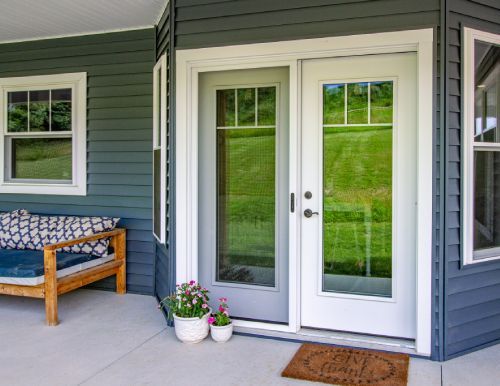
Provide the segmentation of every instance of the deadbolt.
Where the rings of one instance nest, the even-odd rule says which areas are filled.
[[[311,199],[312,197],[312,193],[310,191],[306,191],[304,195],[306,199]]]

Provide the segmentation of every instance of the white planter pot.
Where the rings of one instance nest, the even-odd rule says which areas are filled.
[[[231,337],[233,333],[233,325],[231,322],[229,325],[223,326],[218,326],[210,325],[210,331],[212,339],[217,342],[222,343],[227,342]]]
[[[184,343],[198,343],[207,337],[209,330],[208,318],[211,313],[207,313],[201,318],[193,317],[195,318],[185,318],[179,317],[174,314],[174,322],[175,332],[178,339]]]

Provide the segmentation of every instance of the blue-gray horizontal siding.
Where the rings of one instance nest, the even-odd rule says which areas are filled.
[[[0,210],[9,210],[22,207],[36,213],[70,215],[92,215],[115,216],[122,218],[119,225],[127,228],[127,291],[153,295],[155,246],[152,238],[151,227],[152,176],[151,172],[152,110],[152,69],[155,58],[155,31],[151,29],[0,45],[0,77],[41,75],[74,72],[87,72],[88,89],[87,134],[87,196],[17,195],[0,194]],[[114,279],[108,279],[95,284],[94,287],[110,289],[114,288]]]
[[[189,48],[271,41],[388,31],[436,26],[439,22],[439,0],[349,0],[225,0],[220,1],[198,0],[176,0],[176,13],[175,40],[176,48]]]
[[[463,26],[500,34],[500,2],[487,0],[449,0],[448,4],[449,8],[447,16],[447,88],[446,92],[447,102],[447,163],[446,167],[447,181],[446,205],[445,294],[445,332],[444,353],[446,359],[465,353],[471,350],[500,340],[500,262],[484,263],[471,267],[462,267],[460,262],[461,258],[461,177],[462,115],[462,67],[463,63],[462,52],[461,30]]]

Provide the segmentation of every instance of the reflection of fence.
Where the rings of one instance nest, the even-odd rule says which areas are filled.
[[[362,205],[362,204],[334,204],[330,205],[325,205],[324,210],[325,214],[328,211],[332,212],[355,213],[362,213],[363,221],[365,229],[365,252],[366,274],[367,278],[371,276],[371,256],[372,234],[372,213],[371,206],[366,204]],[[354,235],[356,244],[358,244],[358,236],[357,229],[355,226],[354,231]],[[338,230],[337,230],[333,247],[334,249],[336,243],[338,239]]]

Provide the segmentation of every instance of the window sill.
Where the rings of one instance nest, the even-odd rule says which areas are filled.
[[[41,184],[31,183],[10,183],[5,182],[0,185],[0,193],[7,194],[22,194],[45,195],[63,195],[86,196],[86,185],[55,184],[39,183]]]

